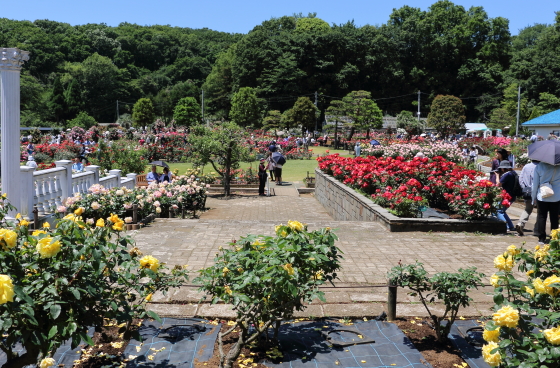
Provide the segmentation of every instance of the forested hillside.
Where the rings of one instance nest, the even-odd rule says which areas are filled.
[[[262,115],[271,110],[285,111],[301,96],[313,97],[317,91],[319,109],[323,111],[333,99],[339,99],[352,91],[367,90],[384,114],[396,115],[403,110],[417,111],[417,91],[421,91],[421,113],[425,116],[434,97],[440,93],[460,97],[467,108],[467,121],[479,121],[501,126],[512,122],[516,112],[518,83],[522,88],[522,121],[560,107],[560,13],[546,25],[538,24],[523,30],[516,36],[511,36],[507,18],[489,18],[482,7],[465,8],[448,1],[438,1],[426,11],[407,6],[394,10],[385,24],[357,26],[352,22],[332,26],[312,14],[288,16],[267,20],[245,35],[167,26],[143,26],[125,23],[113,28],[103,24],[72,25],[46,20],[34,22],[0,19],[0,47],[20,47],[32,53],[22,75],[22,125],[63,125],[83,111],[99,122],[114,122],[117,118],[117,99],[120,115],[130,112],[137,99],[146,97],[152,100],[156,115],[168,122],[172,119],[174,106],[182,97],[194,97],[201,103],[201,90],[205,91],[206,114],[218,118],[228,118],[233,94],[243,87],[252,87],[257,94]]]

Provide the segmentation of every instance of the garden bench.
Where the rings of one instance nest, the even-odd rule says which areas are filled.
[[[146,178],[146,174],[139,174],[141,175],[137,175],[136,180],[136,186],[139,187],[147,187],[148,185]]]

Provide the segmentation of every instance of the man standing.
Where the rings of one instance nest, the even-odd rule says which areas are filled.
[[[259,196],[265,196],[265,186],[267,178],[266,165],[265,167],[266,160],[265,158],[261,158],[258,170],[259,184]]]
[[[151,172],[147,174],[146,179],[148,183],[148,185],[155,183],[157,184],[159,180],[159,174],[157,173],[157,169],[155,165],[152,165]]]
[[[525,194],[526,189],[524,188],[529,188],[529,191],[533,191],[532,190],[534,171],[539,161],[534,160],[523,167],[523,168],[519,178],[519,183],[524,193],[523,200],[524,198],[525,208],[519,219],[518,223],[515,228],[517,232],[520,236],[524,236],[524,227],[530,216],[534,208],[533,201],[531,195],[527,196]],[[538,235],[537,232],[537,226],[536,221],[533,232],[534,236]]]

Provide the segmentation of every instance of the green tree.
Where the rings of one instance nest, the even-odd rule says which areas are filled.
[[[295,126],[296,122],[293,109],[291,108],[284,111],[281,116],[281,125],[283,129],[289,130]]]
[[[344,124],[350,128],[350,138],[353,136],[355,129],[366,130],[366,138],[369,138],[369,133],[370,129],[380,129],[382,126],[382,122],[383,114],[375,102],[370,99],[372,93],[360,90],[351,92],[342,99],[347,117],[351,120]]]
[[[64,92],[64,100],[67,107],[67,117],[75,117],[81,109],[82,105],[83,105],[81,97],[79,82],[73,78],[68,85],[68,86]]]
[[[272,111],[268,111],[267,115],[263,120],[263,129],[267,131],[274,130],[275,134],[280,127],[281,127],[282,121],[282,114],[277,110],[270,110]]]
[[[67,125],[71,127],[80,127],[86,130],[97,124],[96,120],[85,112],[81,111],[75,118],[69,121]]]
[[[404,129],[407,133],[407,139],[411,139],[413,135],[420,135],[423,129],[423,125],[418,119],[413,116],[412,112],[408,111],[403,111],[397,115],[397,128]]]
[[[229,116],[232,121],[241,126],[245,127],[252,126],[256,126],[259,121],[260,112],[259,109],[259,105],[256,94],[253,88],[249,87],[243,87],[233,96],[231,109]]]
[[[315,106],[308,97],[299,97],[294,104],[293,109],[292,107],[293,118],[297,125],[299,124],[304,128],[311,130],[315,128],[318,111]]]
[[[182,126],[190,126],[201,122],[202,117],[201,112],[201,108],[195,98],[191,97],[185,97],[180,100],[175,107],[174,111],[173,118],[176,124]]]
[[[466,120],[465,114],[465,109],[460,98],[449,95],[439,95],[432,101],[431,110],[428,116],[428,124],[435,129],[444,137],[446,137],[460,129],[464,128]]]
[[[66,105],[64,95],[64,89],[61,82],[60,77],[57,77],[54,82],[51,94],[48,103],[48,107],[53,115],[57,123],[61,120],[66,108]]]
[[[346,116],[346,106],[344,102],[340,100],[332,100],[329,107],[327,108],[325,116],[328,120],[335,122],[335,149],[337,149],[338,141],[338,127],[339,123],[345,123],[344,117]]]
[[[151,100],[147,98],[141,98],[134,104],[133,108],[132,119],[135,126],[140,127],[146,126],[152,124],[155,118],[153,105]]]
[[[489,128],[505,130],[506,127],[510,127],[515,126],[516,122],[516,116],[510,115],[507,109],[503,108],[495,108],[491,113],[489,121],[487,125]]]
[[[230,196],[230,186],[232,170],[239,168],[239,163],[250,159],[250,153],[249,148],[241,144],[245,139],[245,130],[241,127],[233,122],[226,122],[209,127],[202,124],[196,125],[191,128],[191,133],[189,136],[189,142],[192,146],[193,158],[198,163],[203,165],[210,163],[214,169],[223,178],[224,192],[226,197]]]

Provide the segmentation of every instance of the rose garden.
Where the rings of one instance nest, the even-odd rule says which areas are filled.
[[[548,239],[539,245],[534,237],[510,231],[498,217],[507,211],[517,221],[526,205],[492,178],[497,152],[519,172],[532,161],[530,144],[543,145],[544,137],[535,135],[534,140],[500,134],[465,134],[462,99],[448,95],[431,96],[429,117],[422,123],[407,111],[397,114],[393,128],[369,92],[357,90],[332,100],[322,111],[307,97],[300,97],[283,113],[263,108],[267,102],[248,86],[233,93],[229,115],[203,118],[195,97],[182,97],[173,108],[173,119],[155,114],[151,98],[138,98],[127,121],[119,115],[116,123],[99,124],[90,116],[78,114],[69,122],[92,122],[20,131],[20,71],[29,58],[27,51],[4,49],[0,62],[2,137],[0,221],[0,366],[6,368],[67,366],[82,367],[302,367],[308,365],[326,367],[560,367],[560,229],[548,228]]]

